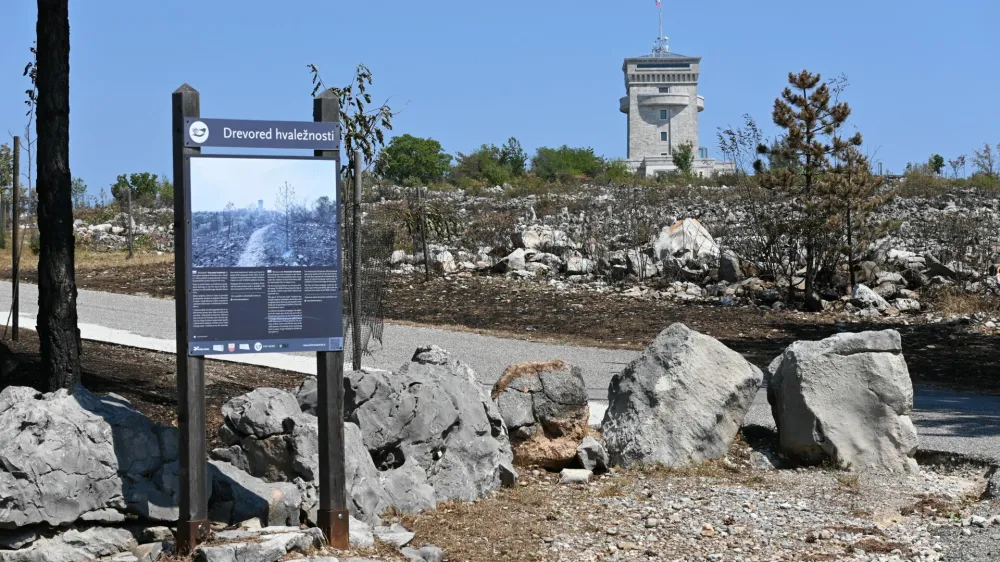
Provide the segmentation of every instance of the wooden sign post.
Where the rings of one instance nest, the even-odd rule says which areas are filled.
[[[343,415],[343,290],[340,144],[341,139],[339,99],[334,90],[326,90],[313,101],[313,122],[261,121],[201,118],[199,93],[186,83],[173,93],[175,283],[180,493],[177,550],[190,553],[209,529],[204,356],[305,351],[317,353],[319,460],[319,525],[332,547],[346,550],[349,545],[349,518],[346,500]],[[242,251],[234,255],[231,247],[220,253],[213,241],[219,236],[220,212],[229,218],[227,237],[232,235],[233,204],[222,197],[249,197],[252,192],[255,217],[273,220],[279,212],[285,236],[274,236],[281,229],[274,221],[257,229]],[[201,154],[201,146],[313,150],[313,156],[238,156]],[[336,216],[304,210],[291,214],[292,197],[327,202],[331,194],[337,211]],[[285,211],[265,210],[261,195],[276,185],[286,190]],[[299,183],[293,187],[274,174],[292,174]],[[251,168],[270,175],[268,179],[245,171]],[[270,252],[263,249],[265,238],[271,240]]]
[[[178,523],[177,547],[180,552],[191,552],[203,534],[208,532],[208,492],[204,357],[188,354],[187,296],[190,289],[187,283],[188,246],[187,235],[190,210],[185,159],[200,152],[200,148],[185,146],[185,118],[200,117],[200,97],[198,91],[185,83],[173,93],[172,105],[174,180],[175,309],[176,321],[178,424],[180,434],[179,459],[180,517]]]

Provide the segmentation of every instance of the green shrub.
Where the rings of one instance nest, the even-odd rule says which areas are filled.
[[[908,167],[909,172],[905,174],[898,191],[899,195],[905,197],[934,197],[947,192],[950,186],[948,181],[933,174],[925,167]]]
[[[495,162],[486,161],[481,169],[482,176],[489,185],[502,186],[509,183],[512,175],[510,170],[506,167]]]
[[[145,206],[152,206],[160,192],[161,183],[157,175],[146,172],[140,173],[122,174],[117,177],[116,181],[111,187],[112,195],[121,205],[125,205],[131,190],[132,205]],[[172,195],[172,185],[169,191]]]
[[[468,195],[477,196],[484,194],[487,187],[487,182],[481,178],[466,176],[456,178],[452,178],[457,187],[465,191]]]
[[[501,148],[491,144],[484,144],[470,154],[458,154],[456,166],[452,169],[452,177],[456,181],[466,178],[483,180],[491,186],[504,185],[524,174],[527,157],[516,138],[511,137]]]
[[[153,250],[154,242],[152,237],[148,234],[139,234],[133,237],[133,249],[136,251],[149,251]]]
[[[532,172],[541,179],[546,180],[564,179],[582,176],[589,178],[595,178],[604,168],[604,160],[599,156],[595,155],[592,148],[572,148],[564,145],[557,149],[545,147],[540,147],[532,159]]]
[[[679,171],[686,179],[690,179],[692,168],[694,161],[694,148],[692,143],[689,141],[679,145],[673,154],[673,161]]]
[[[1000,186],[1000,182],[995,176],[979,173],[977,173],[969,177],[967,181],[968,186],[980,191],[991,192],[996,191]]]
[[[29,244],[29,248],[32,254],[36,256],[40,255],[40,245],[39,234],[37,229],[30,229]]]
[[[420,138],[407,134],[393,138],[385,149],[381,153],[375,167],[376,174],[399,183],[414,185],[422,185],[442,179],[449,170],[452,157],[443,151],[439,142],[430,138]]]
[[[621,159],[615,159],[608,162],[604,170],[599,179],[605,182],[620,182],[629,181],[635,179],[635,175],[629,171],[627,163]]]

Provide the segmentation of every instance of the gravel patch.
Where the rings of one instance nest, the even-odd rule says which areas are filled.
[[[562,484],[558,474],[525,468],[520,485],[473,504],[453,504],[406,520],[420,540],[437,544],[454,560],[513,561],[695,560],[718,561],[810,560],[992,560],[1000,542],[1000,509],[977,501],[985,485],[984,470],[976,465],[926,466],[911,476],[863,475],[820,468],[785,470],[753,469],[750,449],[740,445],[724,460],[685,470],[650,468],[613,472],[592,478],[589,484]],[[980,511],[982,520],[970,518]]]

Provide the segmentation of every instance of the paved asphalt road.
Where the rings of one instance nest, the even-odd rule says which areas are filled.
[[[384,335],[385,347],[364,364],[369,367],[393,369],[407,362],[416,347],[433,343],[445,349],[474,368],[484,383],[493,384],[508,364],[524,361],[560,359],[581,366],[591,400],[605,402],[609,379],[636,356],[637,352],[527,342],[435,329],[387,324]],[[990,397],[917,387],[915,391],[914,421],[920,435],[921,448],[969,454],[1000,460],[1000,397]],[[87,291],[79,291],[78,312],[81,323],[124,331],[144,338],[137,340],[167,343],[174,339],[174,301]],[[760,391],[745,423],[774,427],[764,393]],[[37,289],[34,285],[21,284],[21,317],[37,315]],[[10,308],[10,285],[3,282],[0,286],[0,311],[4,311],[3,323]],[[288,359],[302,362],[302,357]]]

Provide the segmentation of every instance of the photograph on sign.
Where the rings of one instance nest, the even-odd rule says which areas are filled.
[[[204,155],[188,157],[189,214],[188,227],[188,315],[189,353],[193,355],[338,350],[343,348],[342,308],[336,161],[328,158],[223,156]]]
[[[211,158],[193,160],[191,166],[192,182],[199,187],[191,191],[191,215],[192,268],[229,267],[333,266],[336,253],[337,212],[331,187],[335,177],[332,162],[325,160]]]

